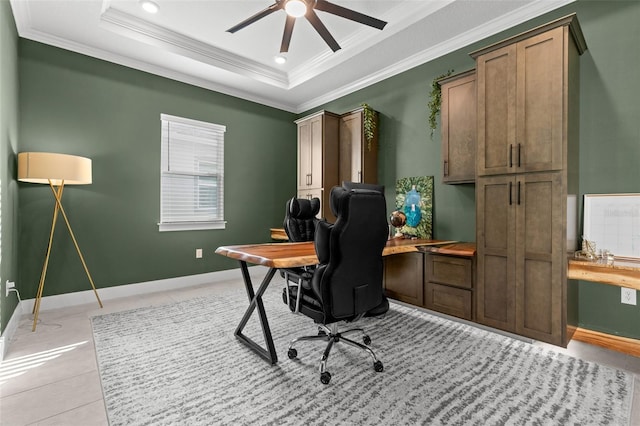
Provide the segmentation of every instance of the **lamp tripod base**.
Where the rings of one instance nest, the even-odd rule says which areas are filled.
[[[41,275],[33,309],[34,321],[33,319],[32,331],[36,330],[43,291],[52,245],[56,225],[59,213],[61,213],[83,266],[97,300],[100,308],[104,307],[103,306],[92,278],[78,244],[66,214],[62,205],[62,196],[64,188],[64,181],[56,188],[50,179],[49,184],[56,202],[54,208],[53,216],[48,245]]]

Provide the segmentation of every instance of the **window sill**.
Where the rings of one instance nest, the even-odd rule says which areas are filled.
[[[220,229],[226,229],[226,221],[220,221],[218,222],[188,222],[166,223],[158,223],[159,232],[180,231],[209,230]]]

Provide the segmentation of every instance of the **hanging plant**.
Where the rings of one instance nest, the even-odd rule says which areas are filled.
[[[455,71],[452,69],[441,75],[433,79],[431,86],[430,99],[428,104],[429,112],[429,116],[428,120],[431,133],[430,135],[432,139],[435,130],[437,127],[436,115],[440,112],[441,102],[441,88],[438,82],[440,80],[451,75]]]
[[[375,133],[376,127],[375,112],[367,103],[362,103],[361,105],[363,108],[363,126],[365,138],[367,141],[367,147],[370,152],[371,150],[371,146]]]

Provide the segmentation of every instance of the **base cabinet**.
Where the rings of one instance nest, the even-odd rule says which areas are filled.
[[[454,316],[473,321],[475,317],[474,306],[474,277],[475,273],[474,258],[428,253],[425,257],[424,307]]]
[[[407,303],[419,306],[423,306],[423,288],[424,254],[421,252],[411,252],[384,257],[384,284],[385,294],[389,297]]]

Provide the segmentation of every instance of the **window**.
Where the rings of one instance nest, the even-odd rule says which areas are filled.
[[[225,229],[224,212],[224,142],[225,126],[173,116],[161,114],[162,131],[161,144],[161,207],[159,231],[168,231],[212,229]]]

